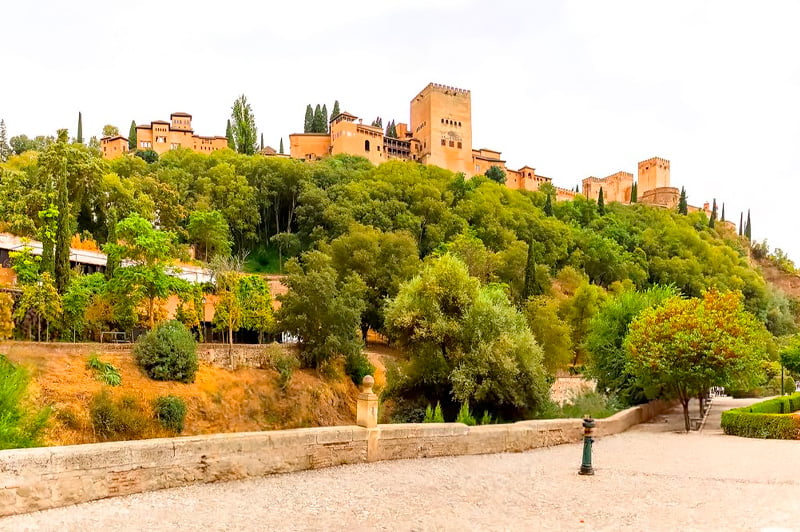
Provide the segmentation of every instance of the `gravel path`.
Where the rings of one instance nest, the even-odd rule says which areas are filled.
[[[347,466],[241,481],[179,488],[98,501],[71,507],[0,519],[0,530],[72,530],[86,532],[98,530],[598,530],[800,530],[800,442],[748,439],[726,436],[719,430],[719,412],[745,402],[729,399],[716,399],[706,427],[701,433],[676,433],[683,426],[679,410],[621,434],[597,440],[594,450],[595,477],[577,476],[582,446],[571,444],[522,453],[409,460]]]

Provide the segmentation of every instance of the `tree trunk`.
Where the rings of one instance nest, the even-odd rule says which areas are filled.
[[[37,315],[37,342],[40,342],[41,340],[41,320],[40,316]]]
[[[154,298],[150,297],[148,305],[149,309],[149,322],[151,331],[154,327]]]
[[[687,433],[690,432],[690,425],[689,410],[688,406],[689,402],[689,397],[682,397],[681,402],[683,407],[683,411],[685,426],[685,430]]]
[[[702,391],[698,395],[700,417],[703,417],[704,413],[705,399],[705,395]]]

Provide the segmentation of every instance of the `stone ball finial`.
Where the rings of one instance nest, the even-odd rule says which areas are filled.
[[[363,391],[368,393],[372,393],[372,388],[374,385],[375,380],[374,379],[371,375],[366,375],[363,379],[362,381]]]

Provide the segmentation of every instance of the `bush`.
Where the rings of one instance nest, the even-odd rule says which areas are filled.
[[[187,410],[185,402],[182,398],[171,395],[158,397],[153,403],[155,417],[164,427],[177,433],[181,433],[183,429]]]
[[[115,401],[106,389],[94,396],[90,406],[90,416],[95,434],[102,440],[127,440],[138,439],[142,437],[148,425],[148,419],[134,396],[125,396]]]
[[[484,412],[479,424],[482,425],[487,425],[492,424],[494,420],[487,410],[484,410]]]
[[[442,411],[440,403],[437,402],[436,406],[433,410],[430,404],[426,407],[425,416],[423,422],[426,423],[444,423]]]
[[[767,395],[779,395],[781,392],[781,377],[779,375],[771,379],[764,388]],[[784,393],[793,393],[795,390],[795,382],[790,376],[784,376]]]
[[[192,335],[182,323],[175,320],[162,323],[137,340],[134,350],[137,362],[152,380],[172,380],[187,383],[193,382],[198,368],[198,362],[196,352],[196,343]]]
[[[273,357],[271,362],[275,370],[279,373],[278,382],[281,389],[284,390],[288,387],[292,376],[295,370],[299,368],[300,362],[297,356],[292,353],[280,352]]]
[[[359,351],[348,355],[345,360],[345,372],[357,386],[361,385],[365,376],[373,374],[375,370],[374,366],[363,352]]]
[[[591,417],[596,419],[605,418],[610,416],[621,410],[620,406],[613,397],[608,397],[597,392],[587,392],[582,394],[574,396],[560,407],[560,415],[557,417],[570,418],[581,418],[588,414]]]
[[[96,355],[92,355],[87,362],[87,369],[93,369],[96,373],[96,378],[107,385],[114,386],[119,386],[121,383],[121,376],[118,369],[113,365],[109,363],[101,361]]]
[[[800,416],[790,414],[800,410],[800,393],[759,402],[751,406],[732,409],[722,413],[721,425],[725,434],[756,438],[781,439],[800,439]]]
[[[456,418],[455,422],[464,424],[468,426],[473,426],[477,424],[476,420],[470,411],[468,403],[463,403]]]
[[[26,447],[32,447],[40,445],[40,436],[49,415],[49,408],[37,411],[24,403],[28,382],[28,375],[24,370],[10,362],[4,355],[0,355],[0,449],[6,449]]]

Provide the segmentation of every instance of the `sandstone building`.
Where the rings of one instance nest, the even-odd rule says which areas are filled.
[[[100,140],[100,144],[103,158],[108,159],[113,159],[129,151],[129,140],[121,135],[115,135],[117,136],[104,137]]]
[[[136,129],[137,135],[137,150],[144,150],[151,149],[160,155],[170,150],[182,147],[201,153],[208,153],[228,147],[227,138],[223,136],[202,136],[194,134],[191,123],[192,117],[189,113],[176,112],[171,114],[169,122],[157,120],[145,125],[137,125]]]

